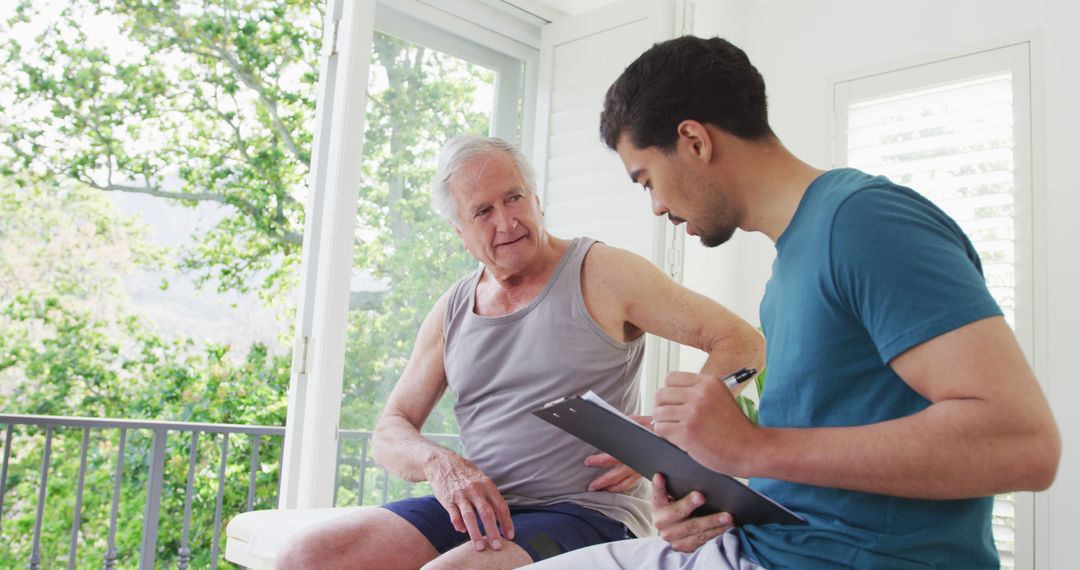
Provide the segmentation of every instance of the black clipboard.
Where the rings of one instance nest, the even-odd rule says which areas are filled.
[[[803,518],[732,477],[712,470],[700,464],[677,446],[620,414],[582,397],[558,399],[531,413],[609,454],[650,480],[657,471],[665,476],[668,492],[672,497],[681,497],[695,490],[700,491],[705,497],[705,504],[694,511],[694,516],[720,512],[731,513],[737,525],[749,524],[760,525],[773,523],[792,524],[807,524]]]

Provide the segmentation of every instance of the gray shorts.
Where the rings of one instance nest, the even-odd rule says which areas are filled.
[[[720,570],[765,570],[761,566],[744,557],[741,552],[738,536],[734,531],[729,531],[690,553],[677,552],[665,541],[659,537],[628,540],[598,545],[573,551],[526,567],[532,570],[575,569],[605,570],[609,569],[630,570],[634,569],[649,570],[699,569]]]

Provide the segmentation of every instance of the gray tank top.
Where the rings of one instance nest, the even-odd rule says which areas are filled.
[[[652,534],[651,512],[644,480],[626,493],[589,492],[586,485],[603,471],[583,464],[583,460],[597,449],[533,416],[530,412],[553,400],[591,390],[625,413],[639,412],[639,370],[644,348],[644,335],[626,344],[613,338],[598,325],[586,309],[581,288],[581,267],[586,254],[596,240],[581,238],[573,240],[544,289],[528,306],[508,315],[493,317],[478,316],[474,309],[476,287],[484,268],[459,280],[451,289],[444,324],[444,365],[449,388],[456,396],[455,412],[466,457],[492,478],[510,506],[538,506],[568,501],[599,512],[626,525],[638,538]]]

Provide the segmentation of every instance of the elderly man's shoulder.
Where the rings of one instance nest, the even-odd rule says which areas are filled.
[[[454,288],[452,286],[438,298],[430,310],[424,322],[425,325],[433,326],[437,323],[441,322],[445,319],[450,299]]]
[[[601,242],[596,242],[590,249],[586,257],[586,264],[593,264],[599,267],[603,267],[612,266],[617,267],[627,266],[636,267],[653,265],[647,259],[639,255],[628,250]]]
[[[628,250],[598,242],[590,248],[583,265],[583,280],[590,280],[595,279],[605,283],[612,282],[625,283],[630,278],[641,278],[650,277],[663,273],[655,265],[645,258]]]

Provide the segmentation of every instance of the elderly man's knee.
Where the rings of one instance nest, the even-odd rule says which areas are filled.
[[[328,555],[333,552],[332,545],[328,544],[329,538],[325,529],[305,532],[295,537],[284,546],[276,558],[275,566],[280,570],[289,570],[309,568],[316,568],[325,563]]]
[[[490,550],[476,551],[470,542],[459,546],[435,558],[422,567],[422,570],[472,570],[478,568],[488,568],[493,569],[516,568],[531,564],[532,560],[528,553],[511,541],[504,541],[502,549],[498,551]]]
[[[421,570],[464,570],[478,567],[475,562],[471,562],[467,560],[443,555],[430,561],[421,568]]]
[[[286,544],[277,557],[275,566],[280,570],[345,568],[417,568],[439,555],[421,532],[406,520],[384,509],[372,509],[342,517],[305,530]]]

